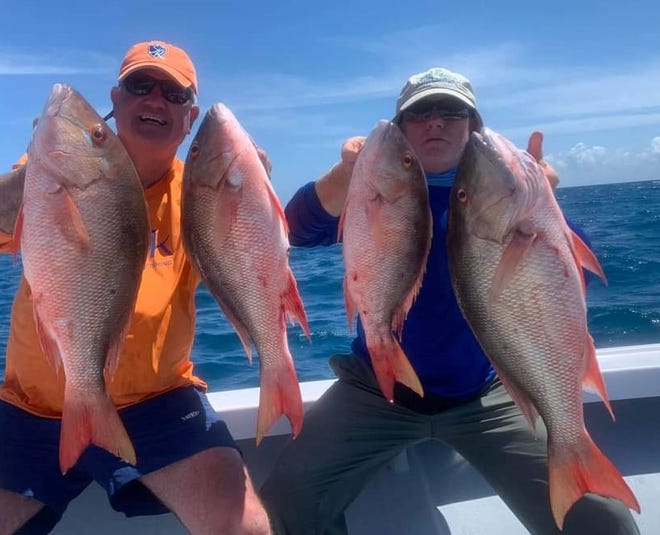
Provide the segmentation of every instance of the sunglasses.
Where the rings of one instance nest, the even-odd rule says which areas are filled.
[[[471,115],[471,110],[464,106],[457,107],[455,104],[443,102],[431,102],[427,103],[421,103],[403,111],[401,115],[402,120],[417,123],[427,121],[434,117],[449,121],[468,119]]]
[[[164,80],[157,80],[149,77],[139,76],[130,76],[120,82],[120,86],[124,88],[131,94],[137,96],[144,96],[150,94],[154,87],[158,85],[162,95],[168,102],[179,105],[185,104],[189,101],[194,101],[194,93],[191,88],[185,89],[175,83]]]

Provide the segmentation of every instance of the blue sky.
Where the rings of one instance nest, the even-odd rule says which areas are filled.
[[[656,1],[607,3],[591,1],[517,2],[496,1],[446,2],[441,0],[292,2],[288,1],[168,1],[109,0],[105,2],[75,1],[3,0],[4,25],[0,38],[0,124],[3,134],[0,149],[0,172],[7,171],[29,143],[32,119],[39,115],[54,82],[65,82],[78,89],[101,114],[109,111],[109,92],[128,46],[142,40],[159,39],[184,47],[197,65],[202,112],[219,100],[230,107],[258,143],[268,151],[273,167],[273,185],[284,203],[300,185],[319,176],[337,160],[342,140],[353,135],[366,135],[380,118],[391,118],[396,98],[407,76],[437,65],[462,72],[472,80],[485,123],[523,147],[534,128],[545,132],[545,154],[559,171],[562,186],[660,178],[660,9]],[[183,145],[179,155],[184,158],[192,135]]]

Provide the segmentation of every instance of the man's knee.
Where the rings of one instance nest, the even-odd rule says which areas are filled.
[[[37,535],[49,533],[62,516],[36,500],[0,488],[0,534]]]
[[[639,535],[639,529],[630,510],[621,501],[593,494],[587,494],[575,503],[566,516],[563,533],[568,535],[589,533],[591,535]]]
[[[270,535],[273,533],[267,513],[261,504],[251,505],[246,505],[246,507],[241,528],[244,535]]]

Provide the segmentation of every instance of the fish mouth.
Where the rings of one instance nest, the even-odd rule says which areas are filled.
[[[148,122],[157,124],[161,126],[164,126],[168,123],[163,119],[159,117],[160,116],[144,113],[139,115],[139,118],[141,122]]]
[[[221,102],[217,102],[209,109],[208,114],[213,117],[219,124],[223,124],[229,120],[229,115],[233,114],[229,108]]]
[[[47,103],[46,114],[49,116],[54,117],[59,115],[65,101],[68,99],[72,92],[70,87],[65,84],[55,83],[53,86],[50,96]]]
[[[480,132],[473,132],[471,139],[473,148],[491,167],[491,172],[497,173],[500,177],[498,191],[492,190],[492,201],[484,204],[479,214],[492,211],[508,213],[508,217],[501,221],[495,233],[492,228],[487,233],[491,235],[497,234],[499,243],[503,243],[506,237],[524,220],[528,218],[535,208],[535,202],[537,186],[536,181],[517,179],[528,175],[530,171],[521,151],[485,128]],[[514,210],[505,210],[508,204],[516,205]],[[499,205],[503,206],[502,210],[496,210]]]

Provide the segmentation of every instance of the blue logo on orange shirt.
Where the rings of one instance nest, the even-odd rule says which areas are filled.
[[[161,256],[173,256],[173,252],[168,246],[166,242],[169,238],[169,235],[163,239],[159,241],[158,236],[158,231],[152,228],[151,233],[151,241],[150,248],[149,257],[153,259],[157,250]]]

